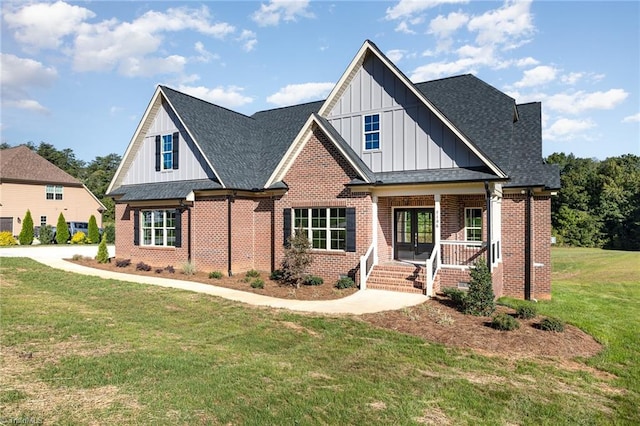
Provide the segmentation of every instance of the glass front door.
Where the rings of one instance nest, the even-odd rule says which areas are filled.
[[[411,209],[396,209],[394,223],[394,256],[397,260],[425,262],[429,257],[433,249],[434,209],[413,208]]]

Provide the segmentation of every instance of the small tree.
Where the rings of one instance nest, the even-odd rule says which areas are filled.
[[[309,252],[311,246],[306,234],[299,229],[289,240],[289,246],[285,251],[282,267],[283,279],[298,288],[304,281],[306,277],[308,268],[312,262],[312,258]]]
[[[50,244],[53,242],[53,231],[52,226],[48,225],[45,225],[40,227],[39,238],[40,243],[45,245]]]
[[[475,264],[470,273],[471,279],[468,291],[463,303],[463,313],[478,316],[490,316],[495,310],[495,298],[492,287],[492,279],[491,274],[485,261],[479,259]]]
[[[22,221],[22,226],[20,234],[18,239],[21,245],[30,245],[33,243],[34,235],[34,228],[33,221],[31,215],[30,210],[27,210],[23,220]]]
[[[70,237],[69,232],[64,215],[60,212],[57,223],[56,232],[56,242],[59,244],[66,244]]]
[[[107,246],[106,235],[103,235],[98,247],[98,252],[96,258],[96,260],[100,263],[108,263],[109,261],[109,256]]]
[[[96,243],[100,242],[100,233],[95,216],[91,214],[88,224],[87,238],[89,243]]]

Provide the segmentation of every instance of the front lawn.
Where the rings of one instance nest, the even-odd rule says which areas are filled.
[[[2,258],[0,270],[0,336],[3,354],[0,372],[0,417],[7,419],[39,418],[46,424],[60,423],[139,424],[492,424],[632,424],[640,422],[638,388],[638,281],[626,281],[626,274],[602,273],[605,280],[594,282],[581,277],[581,269],[570,271],[572,262],[582,262],[590,252],[571,260],[571,253],[554,250],[554,262],[558,263],[553,302],[540,303],[540,309],[588,330],[607,346],[604,353],[584,362],[541,358],[511,358],[446,347],[398,332],[375,328],[358,318],[341,317],[335,318],[251,307],[205,295],[79,275],[53,270],[30,260]],[[612,307],[623,312],[607,315]],[[589,277],[596,276],[596,269],[586,272]],[[630,259],[637,265],[640,255]],[[591,263],[604,261],[596,256]]]

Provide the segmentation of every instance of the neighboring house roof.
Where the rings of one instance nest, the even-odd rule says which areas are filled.
[[[486,180],[503,181],[505,187],[541,186],[551,189],[559,188],[559,169],[542,163],[540,103],[517,105],[514,99],[472,75],[464,75],[414,84],[371,42],[367,40],[326,100],[257,112],[250,117],[182,93],[160,85],[144,117],[148,117],[158,106],[158,96],[164,96],[191,137],[213,169],[220,182],[210,188],[251,190],[285,186],[281,180],[313,127],[318,125],[363,178],[352,183],[395,184],[436,182],[468,182]],[[323,116],[337,100],[357,69],[370,53],[379,57],[436,116],[441,118],[484,163],[486,167],[373,173],[331,124]],[[121,165],[110,186],[110,195],[121,195],[121,200],[141,200],[183,198],[186,189],[200,181],[182,181],[175,189],[163,189],[163,186],[178,185],[177,182],[119,186],[125,171]],[[131,147],[142,141],[140,134],[146,127],[142,122],[124,157],[129,157]],[[131,160],[123,158],[123,163]]]
[[[43,184],[56,184],[81,187],[83,183],[36,153],[27,146],[22,145],[16,147],[4,149],[0,151],[0,181],[17,181],[26,183]]]

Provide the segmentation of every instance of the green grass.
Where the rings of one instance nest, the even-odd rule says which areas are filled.
[[[557,270],[553,301],[539,304],[540,312],[560,317],[589,331],[606,345],[606,351],[578,367],[567,368],[548,360],[511,360],[443,347],[392,331],[376,329],[355,318],[332,318],[249,307],[210,296],[78,275],[54,270],[27,259],[2,258],[0,268],[0,339],[3,354],[0,375],[0,417],[11,418],[36,417],[49,424],[123,423],[160,424],[417,424],[450,422],[454,424],[632,424],[640,422],[638,391],[638,276],[597,269],[597,263],[637,262],[639,258],[624,253],[556,250],[553,255]],[[600,274],[603,280],[590,281]]]

